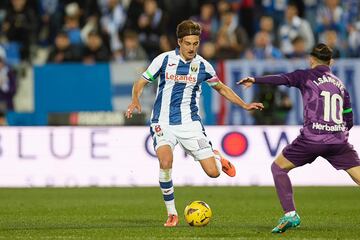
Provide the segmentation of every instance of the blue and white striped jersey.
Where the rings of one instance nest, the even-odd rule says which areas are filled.
[[[155,79],[159,78],[157,92],[151,117],[151,123],[158,123],[172,125],[177,125],[195,121],[201,121],[199,114],[199,102],[201,91],[201,83],[205,81],[211,86],[216,85],[219,80],[213,67],[205,59],[198,55],[192,60],[187,62],[181,58],[178,49],[163,53],[156,57],[151,63],[147,70],[142,74],[143,78],[152,83]]]

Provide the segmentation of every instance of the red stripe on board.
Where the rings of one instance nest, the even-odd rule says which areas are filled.
[[[69,119],[70,125],[76,125],[74,126],[78,125],[78,113],[74,112],[70,114],[70,118]]]
[[[226,110],[226,100],[225,98],[221,96],[220,99],[220,107],[219,112],[217,118],[217,124],[219,125],[223,125],[225,124]],[[217,73],[220,80],[225,84],[226,84],[225,71],[225,66],[224,61],[218,61],[217,64]]]

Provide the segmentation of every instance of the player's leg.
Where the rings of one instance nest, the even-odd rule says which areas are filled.
[[[359,186],[360,184],[360,166],[356,166],[346,170],[348,174],[349,174],[356,184],[357,183]]]
[[[221,165],[221,170],[227,174],[228,176],[233,177],[236,175],[236,169],[234,165],[228,160],[222,156],[218,150],[213,150],[215,158],[217,165],[218,165],[220,161]]]
[[[349,174],[356,184],[357,183],[359,186],[360,184],[360,166],[356,166],[346,170],[348,174]]]
[[[227,160],[220,155],[218,151],[213,151],[211,143],[206,134],[205,135],[205,130],[201,123],[196,121],[190,123],[182,125],[180,130],[176,132],[177,139],[184,150],[189,154],[193,156],[195,160],[199,161],[203,169],[208,176],[214,178],[218,177],[222,170],[230,176],[235,176],[236,171],[234,166]]]
[[[221,155],[217,150],[213,150],[213,157],[206,158],[199,161],[203,169],[209,177],[215,178],[219,176],[221,172],[222,171],[228,175],[228,176],[233,177],[236,175],[236,170],[234,165],[228,160]]]
[[[344,144],[333,144],[330,148],[326,155],[322,157],[328,160],[331,165],[336,169],[339,170],[345,170],[350,176],[353,180],[353,181],[359,185],[360,185],[360,159],[357,152],[353,147],[353,145],[352,145],[348,143]]]
[[[204,159],[199,160],[201,166],[207,175],[212,178],[216,178],[221,175],[220,174],[221,165],[217,164],[217,161],[214,156],[213,157],[209,157]]]
[[[154,142],[154,146],[159,162],[160,169],[159,170],[159,182],[168,215],[168,218],[164,225],[164,226],[169,227],[175,227],[178,223],[178,216],[175,205],[174,188],[172,178],[173,149],[177,143],[176,138],[172,133],[168,126],[152,125],[150,129]]]
[[[176,226],[178,223],[178,216],[175,205],[174,188],[172,180],[172,173],[173,153],[172,148],[168,145],[163,145],[158,148],[156,152],[158,157],[160,166],[159,177],[159,182],[163,197],[166,207],[168,215],[168,218],[164,226],[169,227]]]
[[[279,221],[278,225],[271,231],[274,233],[280,233],[285,231],[289,228],[298,226],[300,223],[300,218],[296,212],[291,181],[287,173],[292,169],[296,167],[294,164],[284,157],[285,156],[281,153],[276,159],[271,166],[271,169],[277,194],[285,214]]]

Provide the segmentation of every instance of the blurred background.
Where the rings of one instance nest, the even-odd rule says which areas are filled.
[[[281,73],[307,67],[307,54],[316,42],[324,42],[333,48],[335,61],[333,70],[344,82],[352,98],[355,124],[359,125],[360,86],[360,49],[360,0],[221,0],[217,1],[199,0],[0,0],[0,125],[0,157],[2,161],[1,173],[4,177],[0,182],[0,186],[157,185],[157,162],[152,149],[147,126],[156,90],[156,83],[147,87],[142,97],[143,111],[130,120],[124,119],[124,112],[130,102],[132,85],[156,55],[176,48],[176,26],[183,20],[190,18],[201,23],[203,29],[199,53],[213,64],[221,80],[232,88],[246,101],[262,101],[267,109],[263,111],[250,114],[227,102],[207,86],[203,85],[202,110],[203,121],[215,146],[222,151],[240,167],[249,168],[248,174],[230,182],[197,179],[185,174],[177,177],[180,184],[225,184],[244,185],[273,184],[268,167],[272,160],[288,142],[295,138],[302,123],[302,103],[299,91],[285,87],[258,86],[246,91],[234,84],[243,76]],[[351,184],[346,177],[307,179],[302,176],[294,184]],[[186,172],[193,163],[178,149],[177,157],[186,163],[181,171]],[[125,159],[134,159],[144,167],[137,169]],[[357,126],[352,131],[360,131]],[[359,143],[360,139],[352,140]]]

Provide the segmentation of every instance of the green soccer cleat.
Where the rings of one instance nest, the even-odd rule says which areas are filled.
[[[286,231],[286,230],[290,228],[294,228],[299,226],[301,222],[299,215],[296,212],[294,216],[282,216],[284,217],[280,218],[279,223],[272,231],[272,233],[282,233]]]

